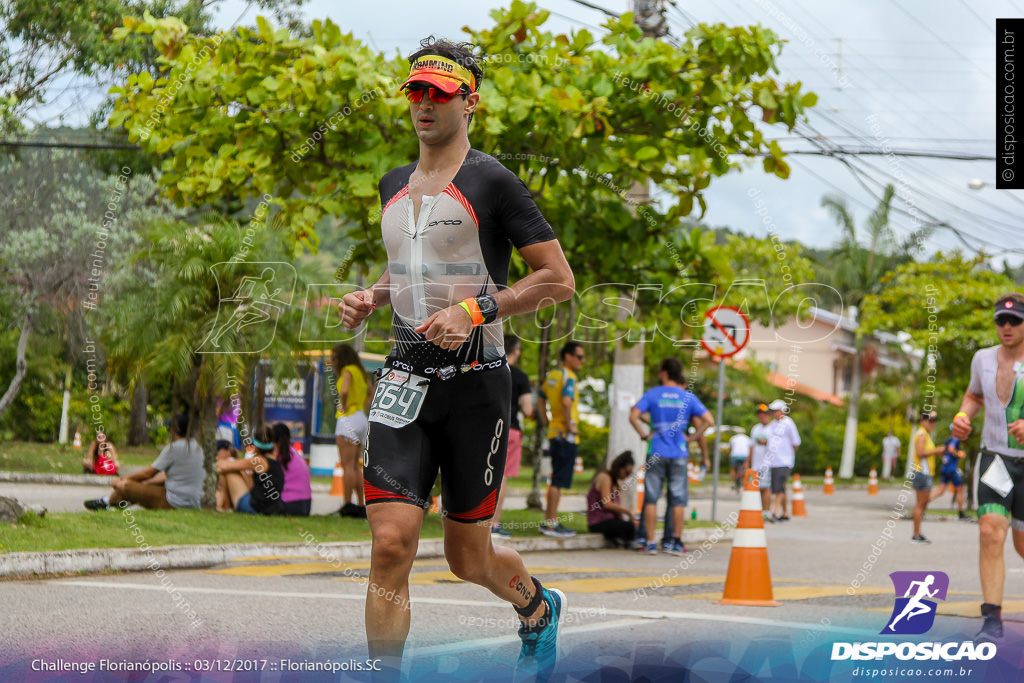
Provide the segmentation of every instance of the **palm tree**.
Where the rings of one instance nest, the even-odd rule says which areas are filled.
[[[846,307],[859,309],[866,296],[877,293],[881,289],[883,276],[903,263],[910,261],[928,228],[919,228],[901,243],[896,239],[889,225],[889,214],[895,188],[887,184],[881,200],[865,222],[866,242],[862,243],[858,236],[853,217],[844,199],[833,195],[824,196],[821,204],[830,212],[842,231],[840,239],[832,253],[826,271],[831,271],[830,283],[844,295]],[[866,332],[858,324],[855,334],[855,351],[846,425],[841,461],[838,474],[839,478],[852,478],[854,471],[860,392],[863,379],[863,357]]]
[[[247,387],[261,356],[275,357],[279,367],[296,364],[291,352],[300,346],[296,338],[300,329],[303,290],[282,239],[269,228],[261,228],[244,243],[247,231],[222,219],[216,218],[195,227],[176,222],[153,225],[145,235],[145,246],[137,253],[134,268],[126,270],[109,295],[109,319],[102,336],[114,374],[134,387],[138,382],[153,386],[162,382],[174,388],[174,396],[188,407],[192,433],[203,444],[207,477],[203,504],[211,504],[215,481],[215,430],[218,419],[217,399],[233,393],[232,386]],[[261,415],[249,422],[261,422]]]

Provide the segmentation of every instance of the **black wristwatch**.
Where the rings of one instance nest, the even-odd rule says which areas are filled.
[[[476,297],[475,299],[482,315],[484,324],[492,322],[497,318],[498,309],[498,305],[494,296],[486,294]]]

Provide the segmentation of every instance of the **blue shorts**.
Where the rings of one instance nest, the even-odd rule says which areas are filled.
[[[954,470],[940,470],[940,484],[951,484],[955,487],[962,486],[963,483],[961,474],[958,468]]]
[[[579,445],[562,438],[552,438],[549,442],[549,448],[552,465],[551,486],[556,488],[567,489],[571,487],[573,478],[575,461]]]
[[[237,501],[235,510],[240,513],[251,514],[259,514],[251,507],[251,494],[248,492]]]
[[[663,483],[667,481],[668,501],[668,506],[686,506],[688,502],[688,457],[666,458],[655,455],[649,455],[645,467],[645,504],[656,504],[659,498]]]

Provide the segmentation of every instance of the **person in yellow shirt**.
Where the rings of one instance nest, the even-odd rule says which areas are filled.
[[[936,447],[931,436],[938,418],[937,413],[933,410],[921,412],[921,421],[914,434],[914,446],[913,469],[911,476],[913,487],[916,493],[916,503],[913,513],[914,534],[911,543],[922,544],[931,542],[921,534],[921,525],[925,511],[929,502],[935,471],[935,456],[940,454],[944,451],[944,447]]]
[[[341,516],[359,517],[366,518],[362,473],[357,462],[365,443],[368,431],[368,422],[364,410],[368,389],[367,377],[357,352],[351,346],[339,343],[332,348],[331,363],[336,379],[337,404],[335,432],[340,464],[343,470],[343,505],[340,511]],[[354,495],[356,502],[351,501]]]
[[[543,393],[539,398],[538,416],[546,415],[545,404],[549,405],[551,415],[547,430],[552,464],[551,483],[547,494],[545,522],[540,525],[540,532],[545,535],[559,537],[570,537],[576,534],[558,522],[558,512],[561,490],[571,487],[579,439],[577,374],[582,366],[584,355],[580,342],[568,341],[560,351],[562,367],[549,372],[544,382]]]

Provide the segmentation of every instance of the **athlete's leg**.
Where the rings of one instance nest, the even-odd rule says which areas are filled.
[[[560,502],[560,497],[561,489],[555,486],[549,486],[546,498],[545,521],[549,524],[554,526],[558,524],[558,509]]]
[[[945,493],[947,486],[946,482],[942,482],[937,489],[930,495],[929,502],[933,501],[940,497]]]
[[[490,532],[491,524],[489,520],[476,523],[460,523],[445,517],[443,521],[445,555],[452,572],[462,580],[476,584],[488,589],[497,596],[521,608],[530,604],[535,590],[535,585],[519,554],[510,548],[493,545]],[[544,605],[543,602],[533,614],[521,619],[531,627],[544,613]]]
[[[921,536],[921,526],[925,510],[929,501],[930,490],[916,490],[916,502],[913,514],[913,524],[914,536]]]
[[[996,605],[1001,605],[1003,595],[1005,576],[1004,547],[1009,521],[1006,517],[1000,514],[992,513],[982,515],[979,520],[979,570],[984,602]],[[1016,548],[1018,532],[1014,532]]]
[[[353,497],[358,497],[358,489],[361,483],[361,474],[357,464],[357,460],[361,453],[361,445],[343,436],[336,436],[336,442],[339,454],[339,459],[343,472],[343,484],[344,490],[342,504],[352,503]]]
[[[425,510],[414,505],[395,502],[382,502],[368,506],[367,515],[372,535],[371,562],[365,610],[367,639],[370,658],[384,658],[384,668],[395,669],[400,667],[402,653],[409,630],[410,620],[408,579],[414,561]]]

